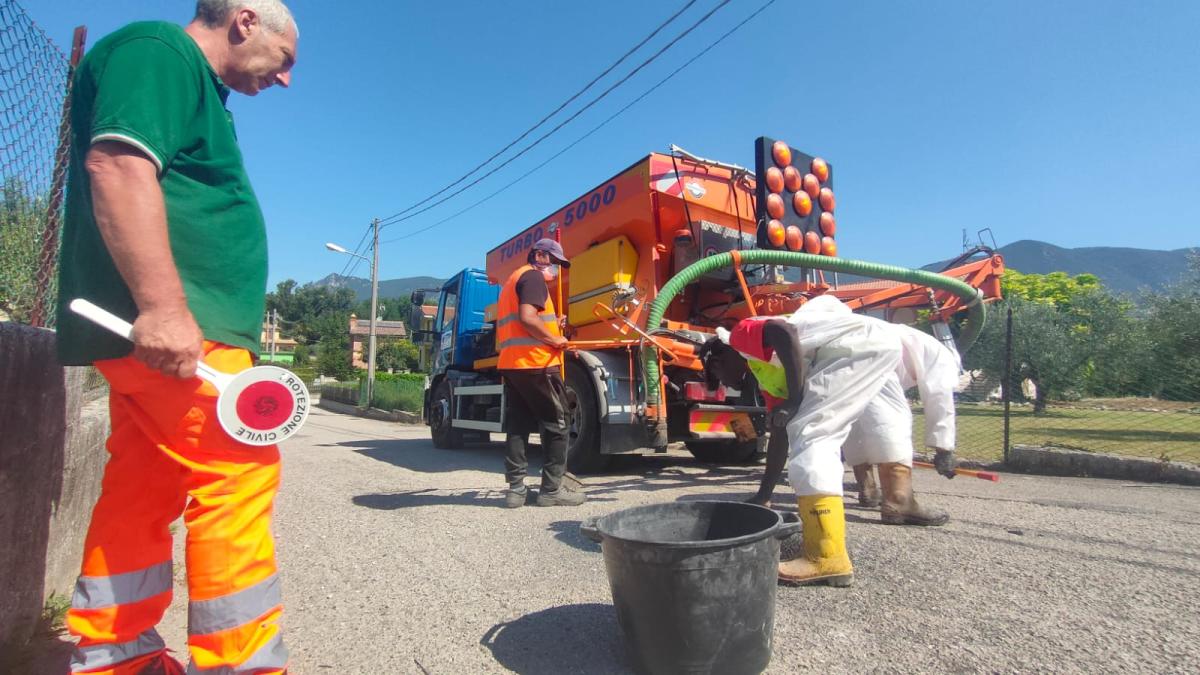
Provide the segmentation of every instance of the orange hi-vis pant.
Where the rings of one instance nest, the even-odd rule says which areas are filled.
[[[286,671],[287,656],[278,622],[283,610],[269,519],[280,476],[278,448],[248,446],[231,439],[219,425],[216,409],[218,391],[205,381],[167,377],[131,357],[95,363],[109,383],[112,432],[107,444],[110,455],[85,545],[82,567],[66,622],[71,633],[80,638],[71,671],[119,675],[184,672],[170,655],[155,628],[172,600],[172,537],[167,527],[182,514],[187,527],[186,561],[189,595],[188,621],[189,675],[276,674]],[[248,351],[206,341],[204,361],[218,370],[235,374],[252,365]]]

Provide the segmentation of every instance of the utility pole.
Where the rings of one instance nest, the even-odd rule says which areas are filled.
[[[366,405],[370,407],[373,393],[376,367],[376,343],[378,291],[379,236],[379,218],[372,220],[373,238],[373,249],[371,273],[371,312],[369,330],[367,392]]]
[[[276,361],[277,345],[278,323],[278,313],[276,309],[273,309],[271,314],[270,335],[270,352],[272,364]]]

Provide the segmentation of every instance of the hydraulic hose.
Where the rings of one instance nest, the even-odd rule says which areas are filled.
[[[936,273],[882,264],[795,252],[757,249],[739,251],[741,263],[779,265],[842,272],[862,276],[917,284],[953,293],[967,302],[968,312],[967,322],[957,339],[958,350],[963,353],[974,343],[985,323],[986,313],[980,292],[962,281]],[[702,259],[682,270],[665,284],[651,304],[646,323],[646,332],[652,332],[659,327],[668,305],[680,291],[703,275],[734,264],[733,253],[727,252]],[[648,405],[659,405],[659,378],[657,352],[651,344],[643,352]]]

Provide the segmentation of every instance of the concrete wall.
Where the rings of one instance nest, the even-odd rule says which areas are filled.
[[[108,430],[107,404],[103,391],[86,391],[89,369],[59,367],[55,357],[55,333],[12,323],[0,323],[0,644],[26,639],[40,616],[45,597],[53,591],[69,594],[78,571],[84,536],[107,457],[104,445]]]

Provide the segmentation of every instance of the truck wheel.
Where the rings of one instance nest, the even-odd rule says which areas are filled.
[[[451,423],[452,396],[450,384],[445,380],[441,380],[434,390],[430,400],[429,417],[429,422],[431,429],[432,441],[435,447],[441,449],[455,449],[463,447],[463,430],[452,428]]]
[[[581,474],[600,472],[607,468],[611,458],[601,453],[599,440],[600,436],[598,406],[592,379],[580,365],[573,362],[567,364],[565,385],[568,407],[568,434],[567,465],[570,472]]]
[[[704,463],[723,464],[739,464],[751,462],[759,458],[764,439],[760,438],[751,441],[723,440],[691,440],[685,442],[686,447],[696,459]]]

